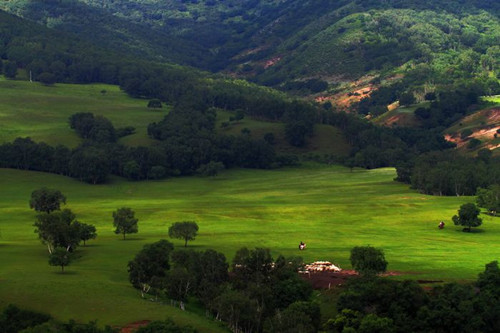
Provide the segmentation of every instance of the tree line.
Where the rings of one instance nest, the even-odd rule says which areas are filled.
[[[486,188],[500,184],[500,158],[491,156],[491,151],[486,149],[480,150],[478,156],[474,158],[461,155],[455,151],[443,152],[430,152],[414,158],[397,166],[397,180],[411,184],[412,188],[415,188],[423,193],[435,195],[452,195],[456,196],[465,195],[476,195],[478,188]]]

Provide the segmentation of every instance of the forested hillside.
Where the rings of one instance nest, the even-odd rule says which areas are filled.
[[[403,0],[373,1],[369,0],[313,1],[287,0],[217,1],[207,0],[171,1],[149,0],[135,1],[81,0],[62,1],[46,0],[36,1],[14,0],[1,3],[0,8],[60,30],[74,32],[98,45],[104,45],[153,59],[162,59],[215,71],[224,70],[270,85],[279,85],[287,82],[315,77],[334,84],[342,80],[358,78],[367,72],[389,74],[414,72],[433,81],[446,75],[448,81],[487,70],[498,71],[499,17],[500,5],[494,1],[463,0],[459,1],[425,1]]]
[[[233,155],[240,139],[215,137],[214,116],[219,109],[264,120],[285,122],[285,136],[290,145],[306,147],[317,122],[341,128],[351,148],[350,157],[316,158],[369,168],[403,165],[399,170],[408,170],[399,179],[409,182],[413,157],[425,152],[450,148],[455,145],[443,140],[442,130],[471,111],[481,95],[500,94],[498,75],[500,61],[498,4],[464,0],[458,8],[455,2],[387,1],[382,4],[376,1],[303,2],[291,1],[214,2],[206,1],[177,2],[47,1],[13,1],[2,3],[3,8],[54,28],[50,30],[2,13],[2,54],[5,75],[12,78],[30,72],[33,79],[38,81],[83,83],[98,82],[117,84],[132,97],[155,99],[176,106],[166,120],[149,125],[149,137],[163,142],[163,153],[183,145],[185,153],[202,151],[209,155],[195,161],[189,156],[184,166],[176,166],[163,162],[158,165],[188,174],[209,162],[221,162],[225,165],[264,167],[283,164],[274,158],[272,141],[247,143],[258,152],[252,159],[266,162],[248,163],[248,157]],[[311,93],[335,90],[339,83],[369,74],[371,90],[351,106],[351,111],[371,117],[385,112],[390,103],[405,105],[429,101],[415,112],[421,129],[381,129],[355,117],[337,113],[332,103],[316,104],[295,100],[275,90],[163,61],[178,57],[207,69],[217,62],[224,67],[260,82],[287,90],[307,90]],[[175,130],[172,124],[183,126],[188,118],[201,125],[192,133],[201,133],[196,139],[186,131]],[[155,42],[156,35],[176,51],[171,53]],[[134,159],[140,166],[139,157],[118,157],[122,164]],[[152,164],[146,167],[138,178],[147,178]],[[191,41],[178,48],[174,44],[185,39]],[[203,54],[203,62],[196,62],[196,54]],[[121,165],[115,173],[124,175]],[[282,55],[269,62],[274,53]],[[204,17],[192,18],[195,11]],[[182,48],[197,45],[191,51]],[[234,152],[224,155],[220,149]],[[6,163],[17,168],[19,163]],[[238,136],[249,134],[247,129]]]

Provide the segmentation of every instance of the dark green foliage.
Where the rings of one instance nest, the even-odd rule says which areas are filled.
[[[276,141],[274,134],[269,132],[264,135],[264,141],[271,145],[273,145],[277,142]]]
[[[359,273],[363,275],[369,276],[378,274],[386,271],[387,265],[383,251],[370,246],[365,246],[363,247],[355,247],[351,250],[350,259],[352,267]]]
[[[98,328],[97,323],[94,321],[87,324],[76,323],[73,319],[66,323],[57,322],[51,318],[51,316],[41,313],[20,309],[14,305],[10,304],[3,311],[0,315],[0,333],[7,333],[17,332],[28,333],[117,333],[119,329],[112,329],[111,327],[107,326],[103,329]],[[191,331],[186,332],[191,333]]]
[[[436,99],[437,97],[435,92],[428,92],[430,93],[426,93],[424,97],[426,99],[424,100],[432,101]]]
[[[64,267],[69,265],[71,262],[71,254],[63,248],[57,247],[50,253],[49,258],[49,265],[54,266],[59,266],[61,267],[61,271],[64,272]]]
[[[162,108],[162,104],[160,100],[158,99],[153,99],[149,101],[147,105],[148,108]]]
[[[13,79],[17,76],[17,73],[18,69],[16,63],[13,61],[7,61],[4,66],[4,74],[6,78]]]
[[[420,309],[428,303],[428,297],[424,290],[414,281],[393,281],[386,279],[374,277],[366,277],[359,279],[353,279],[341,293],[337,303],[339,313],[336,317],[329,320],[326,326],[334,332],[344,330],[349,327],[357,331],[360,327],[363,321],[366,319],[365,326],[373,325],[374,329],[379,325],[385,324],[388,329],[400,331],[415,331],[415,328],[418,323],[418,317]],[[376,315],[376,317],[365,319],[368,314]],[[391,320],[381,319],[386,318]]]
[[[56,210],[60,210],[61,203],[66,204],[66,198],[59,190],[51,189],[44,187],[43,188],[36,190],[32,192],[31,197],[29,204],[30,208],[31,208],[38,212],[43,212],[50,213]]]
[[[41,83],[45,85],[52,85],[57,82],[57,79],[55,75],[51,73],[45,72],[44,72],[37,76],[37,80]]]
[[[486,189],[482,188],[478,188],[476,195],[477,195],[477,204],[479,207],[486,208],[490,214],[495,216],[500,210],[500,185],[495,184],[490,186]]]
[[[461,137],[461,139],[465,139],[474,133],[473,132],[471,129],[466,129],[462,131],[460,135]]]
[[[147,325],[138,329],[135,333],[195,333],[198,331],[188,326],[182,327],[177,326],[172,320],[166,320],[164,321],[153,321]]]
[[[150,244],[145,245],[141,251],[137,254],[133,260],[128,263],[129,280],[135,288],[140,288],[143,292],[148,290],[151,286],[155,288],[160,286],[162,281],[167,275],[167,273],[170,268],[169,258],[174,246],[168,240],[160,240],[160,241]]]
[[[283,332],[298,333],[313,333],[318,332],[319,325],[321,320],[320,309],[317,304],[308,302],[297,302],[292,304],[284,310],[279,312],[273,317],[266,320],[264,327],[264,332],[269,333],[279,333]]]
[[[494,261],[485,265],[485,271],[479,274],[478,279],[476,285],[483,290],[486,289],[490,289],[495,290],[498,295],[499,295],[500,290],[497,288],[500,287],[500,271],[498,261]]]
[[[29,327],[35,326],[41,324],[50,320],[52,318],[48,315],[44,314],[26,310],[20,310],[16,305],[9,304],[3,311],[0,315],[0,333],[7,333],[18,332]]]
[[[177,273],[182,277],[184,271],[188,272],[192,282],[192,286],[188,293],[196,296],[208,310],[213,311],[215,308],[215,298],[221,294],[229,278],[228,271],[228,265],[223,254],[210,249],[203,252],[196,252],[192,250],[183,250],[174,251],[171,258],[173,266],[181,272]],[[180,284],[181,288],[176,290],[181,290],[184,285]]]
[[[276,311],[280,311],[286,308],[291,304],[300,301],[306,301],[312,293],[311,286],[297,275],[297,272],[302,265],[301,258],[291,258],[287,259],[281,256],[274,262],[269,249],[258,248],[251,250],[242,247],[235,255],[232,266],[234,276],[231,282],[234,288],[241,292],[237,293],[232,291],[227,294],[239,299],[250,307],[246,312],[248,316],[253,316],[253,324],[260,328],[268,317],[272,317]],[[244,327],[248,324],[242,319],[237,326]],[[262,310],[255,314],[257,304]],[[217,308],[217,311],[222,311],[220,303]],[[310,316],[314,316],[311,312]]]
[[[98,184],[106,181],[111,169],[110,160],[106,153],[103,149],[88,145],[82,145],[74,150],[69,161],[69,171],[71,176],[83,181],[93,184]]]
[[[47,244],[49,253],[52,253],[55,248],[60,247],[64,248],[68,251],[72,251],[77,247],[81,240],[80,227],[81,224],[76,222],[76,216],[68,208],[61,211],[54,211],[50,213],[41,213],[36,216],[36,220],[34,224],[35,228],[35,233],[37,233],[42,243]]]
[[[101,143],[115,142],[117,138],[116,131],[111,123],[107,118],[100,116],[95,116],[91,113],[77,113],[72,115],[69,119],[70,127],[75,130],[80,137]]]
[[[232,290],[228,289],[215,299],[218,316],[227,323],[229,328],[234,331],[249,331],[258,330],[259,323],[254,320],[258,315],[258,310],[257,312],[258,305],[257,301],[252,299],[242,291]]]
[[[480,149],[477,153],[477,159],[487,164],[490,162],[492,156],[492,152],[491,150],[487,148],[482,148],[484,149]]]
[[[464,231],[470,232],[472,227],[479,227],[482,223],[482,219],[478,217],[480,212],[480,209],[476,207],[475,203],[466,203],[468,204],[461,205],[458,211],[458,215],[453,215],[452,219],[455,225],[465,226]]]
[[[244,119],[244,117],[245,115],[243,110],[239,109],[237,109],[234,116],[231,116],[229,119],[229,121],[238,121]]]
[[[114,230],[115,234],[122,234],[124,240],[127,234],[134,233],[138,233],[138,220],[135,216],[135,212],[130,208],[126,207],[123,207],[118,209],[112,214],[113,218],[113,225],[116,229]]]
[[[474,149],[478,147],[482,143],[479,139],[473,138],[471,139],[470,139],[467,145],[467,148],[470,149]]]
[[[116,137],[119,138],[134,134],[135,132],[135,128],[132,126],[129,126],[125,127],[116,129]]]
[[[411,173],[411,181],[412,187],[417,189],[426,194],[443,195],[474,195],[478,187],[486,188],[492,184],[498,183],[500,179],[500,159],[492,157],[487,163],[480,159],[467,158],[454,152],[442,153],[444,152],[433,152],[416,157],[405,166],[409,169],[403,170],[403,165],[397,167],[398,174],[404,172],[407,174]]]
[[[88,240],[95,239],[97,236],[96,230],[95,226],[83,223],[77,222],[78,221],[74,222],[77,226],[79,233],[80,240],[82,240],[85,247],[87,239]]]
[[[168,231],[169,237],[173,238],[182,239],[185,241],[184,247],[187,247],[187,241],[194,240],[198,232],[199,228],[196,222],[192,221],[185,221],[183,222],[176,222],[170,226]]]
[[[416,100],[412,92],[407,92],[402,94],[401,94],[399,98],[400,105],[407,106],[415,103],[416,101]]]
[[[217,176],[225,167],[223,163],[219,162],[210,161],[210,162],[201,166],[197,169],[197,173],[198,173],[204,176],[208,176],[213,177]]]

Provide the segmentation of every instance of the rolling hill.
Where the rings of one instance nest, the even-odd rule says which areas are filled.
[[[467,66],[473,66],[475,71],[488,65],[490,71],[498,71],[498,37],[500,29],[498,14],[500,10],[497,2],[491,1],[461,0],[458,6],[455,1],[431,1],[393,0],[381,2],[368,0],[318,1],[278,1],[264,0],[242,1],[168,1],[150,0],[117,2],[107,0],[37,1],[13,0],[0,4],[2,9],[59,30],[72,32],[99,45],[107,45],[121,51],[126,51],[154,59],[162,59],[216,71],[222,70],[270,85],[278,85],[289,81],[320,78],[331,83],[358,78],[368,72],[385,75],[401,72],[417,72],[426,79],[435,81],[446,73],[447,80],[466,77],[472,73]],[[450,66],[454,72],[449,76]]]

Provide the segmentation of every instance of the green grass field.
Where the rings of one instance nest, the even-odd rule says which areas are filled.
[[[51,145],[62,144],[71,147],[77,146],[80,140],[73,130],[69,129],[68,118],[73,114],[79,112],[89,112],[107,117],[116,128],[131,126],[136,127],[136,133],[121,139],[122,143],[130,145],[148,145],[151,141],[147,135],[147,127],[149,123],[161,120],[169,109],[164,107],[161,111],[147,109],[147,100],[134,99],[129,97],[116,86],[101,84],[78,85],[66,84],[56,84],[52,86],[45,86],[35,82],[6,80],[0,77],[0,143],[11,141],[18,137],[30,137],[36,141],[43,141]]]
[[[371,245],[384,249],[390,270],[405,273],[399,278],[422,279],[473,280],[486,264],[500,257],[500,219],[483,215],[484,225],[473,233],[464,233],[449,220],[462,203],[474,201],[472,197],[436,197],[419,194],[392,180],[395,176],[395,169],[362,170],[356,169],[352,172],[343,167],[309,164],[298,168],[275,170],[229,170],[214,178],[178,178],[161,181],[129,182],[116,178],[106,185],[88,185],[69,178],[43,173],[0,169],[0,308],[9,303],[32,309],[47,312],[62,320],[73,318],[83,321],[98,319],[100,324],[121,325],[139,320],[172,317],[179,323],[195,325],[202,332],[216,332],[222,330],[216,323],[205,319],[201,314],[181,311],[168,305],[162,305],[141,299],[138,292],[129,285],[126,264],[144,245],[167,237],[168,226],[175,221],[196,220],[200,227],[199,237],[188,246],[197,250],[212,248],[225,253],[229,260],[240,247],[270,247],[274,255],[301,256],[307,261],[328,260],[349,269],[349,250],[356,245]],[[95,224],[98,230],[98,238],[76,251],[79,257],[62,275],[59,268],[49,266],[46,247],[39,242],[32,226],[35,214],[28,207],[29,193],[42,186],[60,189],[67,197],[67,207],[73,210],[81,222]],[[133,208],[139,220],[139,233],[124,241],[113,233],[111,212],[124,205]],[[301,240],[308,244],[307,250],[299,253],[297,246]],[[440,220],[448,222],[444,230],[438,230],[437,225]],[[173,240],[174,246],[182,246],[182,240]]]

